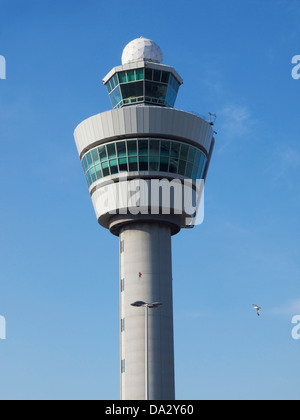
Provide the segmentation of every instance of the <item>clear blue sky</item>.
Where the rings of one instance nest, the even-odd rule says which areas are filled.
[[[175,106],[180,109],[206,114],[210,111],[216,112],[216,145],[206,185],[205,223],[193,230],[183,231],[173,239],[173,255],[176,391],[176,399],[300,399],[300,342],[292,339],[292,316],[300,313],[300,182],[300,112],[300,81],[291,77],[291,58],[300,52],[300,4],[298,0],[156,0],[150,1],[54,0],[1,0],[0,55],[6,56],[7,80],[0,80],[0,186],[1,190],[0,213],[0,314],[7,320],[7,341],[0,340],[0,399],[119,399],[119,287],[118,240],[97,224],[73,138],[73,130],[83,119],[112,108],[101,80],[111,68],[121,63],[122,50],[129,41],[141,36],[153,39],[163,49],[164,63],[174,66],[184,80]],[[251,303],[262,305],[262,316],[258,319]]]

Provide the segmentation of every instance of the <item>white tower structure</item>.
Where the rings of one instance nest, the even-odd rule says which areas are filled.
[[[172,283],[171,237],[185,227],[189,212],[177,210],[183,202],[171,197],[167,210],[164,201],[164,190],[149,212],[149,203],[153,197],[151,181],[193,179],[193,189],[196,179],[205,179],[214,146],[213,130],[211,123],[193,114],[173,109],[179,88],[183,81],[173,67],[162,64],[163,57],[160,48],[151,40],[141,37],[129,43],[123,51],[121,66],[114,67],[103,80],[108,92],[113,109],[91,117],[79,124],[75,131],[74,136],[98,222],[119,238],[120,266],[120,357],[121,399],[132,400],[150,399],[155,400],[175,400]]]

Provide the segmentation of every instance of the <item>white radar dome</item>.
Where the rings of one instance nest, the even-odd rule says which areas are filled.
[[[134,40],[127,44],[123,51],[122,58],[122,65],[132,62],[143,60],[147,61],[161,64],[163,60],[162,52],[159,46],[153,41],[143,37],[141,37]]]

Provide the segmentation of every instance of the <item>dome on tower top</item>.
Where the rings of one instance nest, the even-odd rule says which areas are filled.
[[[162,52],[159,46],[153,41],[143,37],[141,37],[134,40],[127,44],[123,51],[122,58],[122,65],[132,62],[142,60],[161,64],[163,60]]]

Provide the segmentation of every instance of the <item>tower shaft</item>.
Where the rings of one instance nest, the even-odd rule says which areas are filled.
[[[128,400],[145,400],[145,391],[146,371],[145,354],[148,354],[148,392],[150,400],[171,400],[175,398],[174,373],[172,280],[171,241],[171,229],[166,223],[137,222],[126,225],[120,231],[120,270],[121,286],[120,291],[121,341],[121,398]],[[161,302],[162,306],[155,309],[148,308],[148,332],[145,327],[145,319],[147,313],[144,307],[137,308],[130,305],[135,301],[156,302]],[[148,341],[148,349],[144,347]],[[148,340],[145,339],[148,333]]]

